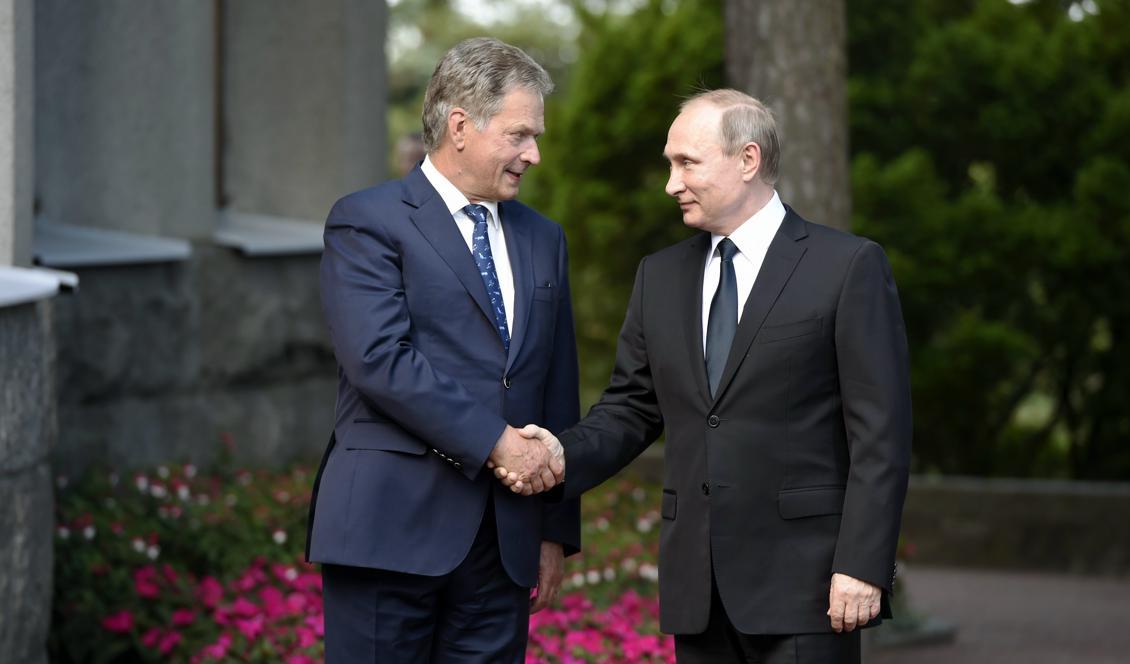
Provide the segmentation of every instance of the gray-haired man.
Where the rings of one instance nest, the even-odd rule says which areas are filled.
[[[579,510],[577,501],[551,505],[512,494],[492,479],[488,464],[517,469],[538,488],[550,488],[561,479],[562,467],[539,443],[522,438],[512,426],[538,421],[560,430],[578,419],[577,365],[563,232],[559,226],[514,200],[525,172],[540,161],[536,139],[543,131],[543,96],[553,88],[547,73],[521,50],[492,39],[471,39],[454,46],[437,65],[424,100],[423,135],[429,156],[403,178],[346,196],[335,204],[327,219],[321,276],[324,311],[340,370],[334,437],[323,461],[312,510],[309,559],[323,563],[327,662],[522,662],[530,612],[548,604],[560,585],[564,555],[579,548]],[[539,590],[531,608],[530,587]]]

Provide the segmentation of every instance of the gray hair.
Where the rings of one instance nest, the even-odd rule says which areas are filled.
[[[492,38],[471,38],[458,43],[443,56],[432,75],[425,94],[422,117],[424,143],[429,154],[437,150],[446,133],[448,116],[454,107],[463,107],[477,128],[482,129],[499,110],[506,94],[516,88],[525,88],[544,97],[553,91],[554,85],[548,73],[521,49]]]
[[[771,110],[758,100],[747,94],[734,89],[717,89],[699,93],[683,102],[680,107],[680,112],[697,103],[706,103],[724,109],[719,129],[721,148],[727,157],[735,157],[746,143],[753,142],[761,148],[760,180],[770,185],[776,184],[779,175],[780,145],[775,120]]]

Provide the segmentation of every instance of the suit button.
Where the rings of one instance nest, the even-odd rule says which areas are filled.
[[[508,376],[504,376],[502,380],[502,384],[504,385],[505,389],[510,389],[511,387],[511,380]]]
[[[461,469],[462,465],[461,462],[456,461],[454,464],[453,464],[456,469]]]
[[[717,428],[720,423],[720,418],[716,415],[711,415],[708,419],[708,423],[709,427],[713,428]]]
[[[709,496],[710,494],[710,486],[708,482],[704,482],[701,486],[701,488],[703,495]]]

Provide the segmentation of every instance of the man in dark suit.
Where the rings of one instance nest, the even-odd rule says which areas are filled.
[[[511,425],[542,421],[563,429],[579,419],[577,363],[563,229],[514,199],[525,171],[541,161],[536,140],[543,131],[543,96],[553,89],[548,74],[521,50],[493,39],[471,39],[454,46],[437,66],[425,95],[423,121],[428,156],[403,178],[348,195],[334,204],[326,223],[321,289],[325,316],[339,368],[336,424],[315,487],[307,557],[323,564],[327,662],[522,662],[530,612],[548,604],[560,585],[564,555],[579,550],[579,501],[550,504],[512,494],[494,480],[486,464],[513,465],[540,490],[558,482],[562,469],[541,444],[521,437]]]
[[[543,429],[537,435],[567,461],[565,495],[575,495],[609,478],[666,430],[660,561],[661,627],[674,635],[679,662],[837,663],[859,661],[859,627],[888,612],[886,599],[893,583],[895,549],[908,476],[911,424],[907,346],[895,284],[882,249],[873,242],[808,222],[782,204],[775,191],[779,149],[772,114],[755,99],[734,90],[717,90],[687,100],[670,129],[664,153],[671,166],[666,192],[678,200],[685,224],[703,232],[641,261],[619,341],[614,372],[601,400],[578,425],[559,434],[560,443]],[[531,490],[503,467],[496,470],[514,490]]]

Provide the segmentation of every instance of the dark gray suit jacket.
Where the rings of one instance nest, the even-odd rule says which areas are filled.
[[[752,634],[793,634],[831,631],[827,612],[830,576],[838,571],[891,590],[898,533],[910,462],[911,412],[907,344],[897,292],[885,254],[874,242],[807,222],[789,208],[748,297],[716,398],[710,398],[702,348],[702,277],[711,238],[705,232],[642,260],[620,337],[613,376],[600,401],[578,425],[560,434],[567,460],[565,495],[571,497],[609,478],[667,429],[660,556],[661,627],[666,633],[702,633],[708,621],[712,572],[730,619],[741,632]]]

